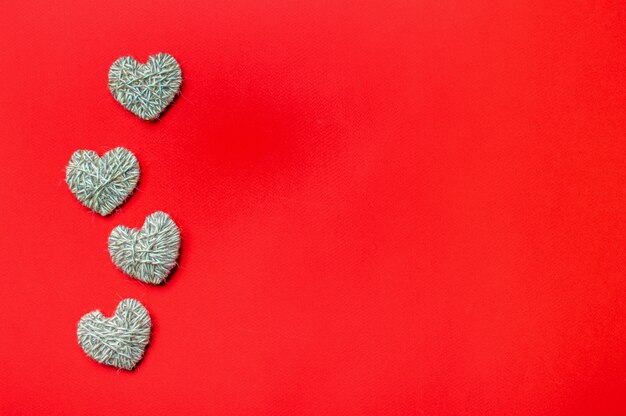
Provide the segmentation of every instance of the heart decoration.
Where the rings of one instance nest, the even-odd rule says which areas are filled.
[[[108,86],[114,98],[125,108],[144,120],[155,120],[174,99],[179,92],[182,82],[182,72],[178,63],[170,54],[160,53],[149,58],[146,64],[139,63],[132,57],[128,56],[120,58],[113,63],[109,71],[108,80]]]
[[[175,265],[179,254],[180,242],[180,231],[169,215],[163,212],[155,212],[147,217],[141,229],[133,229],[123,226],[119,226],[113,229],[108,239],[108,249],[113,263],[126,274],[146,283],[158,284],[163,283],[168,275]]]
[[[71,191],[83,205],[104,216],[110,214],[130,196],[138,183],[140,171],[138,162],[133,153],[124,148],[119,147],[105,153],[101,158],[96,152],[89,150],[77,150],[72,156],[66,168],[66,181]]]
[[[150,339],[151,327],[151,318],[145,307],[138,301],[134,299],[124,299],[119,303],[113,317],[107,318],[98,310],[86,314],[79,321],[77,331],[78,343],[88,356],[100,363],[127,370],[133,369],[142,358]]]

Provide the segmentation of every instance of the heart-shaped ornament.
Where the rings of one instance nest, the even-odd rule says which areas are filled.
[[[145,349],[149,342],[151,330],[151,318],[145,307],[138,301],[134,299],[124,299],[119,304],[112,318],[106,318],[99,310],[93,311],[83,316],[79,321],[77,330],[78,342],[81,347],[88,356],[100,363],[127,370],[133,369],[143,357]]]
[[[105,153],[101,158],[96,152],[89,150],[77,150],[72,156],[66,169],[66,181],[71,191],[83,205],[104,216],[109,214],[126,200],[134,190],[139,179],[139,164],[133,153],[124,148],[119,147]]]
[[[170,54],[160,53],[149,57],[146,64],[139,63],[132,57],[128,56],[120,58],[113,63],[109,71],[108,80],[108,86],[114,98],[125,108],[144,120],[155,120],[174,99],[179,92],[182,82],[182,72],[178,63]]]
[[[126,274],[146,283],[158,284],[163,283],[175,264],[179,254],[180,242],[180,231],[169,215],[163,212],[155,212],[147,217],[141,229],[133,229],[123,226],[115,227],[110,234],[108,242],[108,249],[113,263]]]

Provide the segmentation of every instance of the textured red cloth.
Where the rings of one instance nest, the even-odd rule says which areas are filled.
[[[624,415],[626,411],[626,7],[623,1],[419,1],[213,1],[113,0],[96,2],[3,0],[0,13],[0,415],[55,415]],[[97,308],[110,315],[123,297],[136,297],[150,310],[155,324],[152,344],[136,373],[119,372],[89,360],[76,343],[76,323],[83,314]],[[106,249],[108,233],[117,225],[140,226],[146,215],[158,210],[169,212],[182,229],[183,245],[179,268],[164,287],[145,286],[115,270]],[[119,145],[135,152],[143,170],[138,192],[118,213],[105,219],[82,208],[64,183],[64,167],[75,149],[108,150]],[[108,66],[120,56],[132,55],[141,60],[164,50],[180,61],[184,78],[182,95],[158,123],[143,122],[116,103],[107,89]]]

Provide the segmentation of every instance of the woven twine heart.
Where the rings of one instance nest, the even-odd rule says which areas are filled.
[[[66,169],[66,181],[71,191],[83,205],[104,216],[112,212],[128,198],[136,186],[139,179],[139,165],[137,159],[129,150],[120,147],[112,150],[99,157],[96,152],[89,150],[78,150],[72,156]]]
[[[149,342],[151,329],[151,319],[147,310],[140,302],[134,299],[124,299],[119,304],[113,317],[107,318],[98,310],[86,314],[79,321],[77,330],[78,342],[81,347],[88,356],[100,363],[127,370],[133,369],[143,357],[145,349]]]
[[[113,263],[126,274],[146,283],[158,284],[163,283],[174,266],[179,253],[180,243],[180,231],[172,219],[165,212],[155,212],[147,217],[141,229],[133,229],[123,226],[119,226],[112,230],[108,242],[108,249]]]
[[[144,120],[155,120],[174,99],[179,92],[182,82],[182,76],[181,69],[178,63],[170,54],[160,53],[150,57],[145,65],[140,63],[130,56],[120,58],[113,63],[109,71],[108,79],[108,86],[114,98],[125,108]]]

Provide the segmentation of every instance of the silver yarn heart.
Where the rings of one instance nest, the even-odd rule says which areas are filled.
[[[113,317],[107,318],[98,310],[86,314],[79,321],[77,331],[78,343],[88,356],[100,363],[127,370],[133,369],[143,357],[145,349],[149,342],[151,329],[151,319],[147,310],[138,300],[128,298],[121,301],[118,306]]]
[[[155,212],[147,217],[141,229],[133,229],[123,226],[119,226],[112,230],[109,237],[108,244],[109,253],[114,264],[126,274],[146,283],[158,284],[163,283],[170,272],[176,264],[176,260],[179,254],[180,242],[180,231],[169,215],[163,212]]]
[[[179,64],[170,54],[160,53],[149,58],[146,64],[139,63],[132,57],[128,56],[120,58],[113,63],[109,71],[108,80],[108,86],[113,96],[123,107],[145,120],[155,120],[173,100],[179,92],[182,82],[182,73]]]
[[[72,156],[66,169],[66,181],[71,191],[83,205],[104,216],[112,212],[128,198],[135,188],[139,179],[139,164],[133,153],[121,146],[105,153],[101,158],[96,152],[89,150],[77,150]]]

